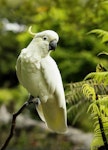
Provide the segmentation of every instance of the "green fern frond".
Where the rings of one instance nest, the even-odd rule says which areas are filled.
[[[87,100],[87,96],[86,99],[83,93],[82,86],[85,84],[89,84],[93,86],[96,85],[94,86],[97,87],[96,84],[97,85],[96,81],[92,80],[88,80],[84,81],[78,82],[66,84],[65,89],[66,87],[66,97],[67,103],[71,103],[74,104],[81,100],[82,101],[83,101]],[[98,92],[98,89],[96,88],[97,90]]]
[[[98,148],[104,145],[104,142],[103,142],[101,134],[96,134],[95,133],[94,138],[91,145],[91,150],[98,150]],[[100,133],[100,132],[99,131],[99,133]]]
[[[91,149],[94,150],[98,150],[98,148],[102,146],[103,147],[105,147],[105,149],[108,149],[108,140],[107,142],[108,136],[108,114],[107,116],[108,110],[108,96],[106,96],[102,98],[99,98],[101,97],[97,95],[93,87],[92,88],[89,84],[85,84],[83,87],[83,93],[84,93],[86,97],[90,97],[91,99],[91,104],[89,106],[88,111],[91,112],[92,119],[94,122],[94,137],[93,141],[91,145]]]
[[[89,113],[93,118],[95,127],[98,123],[97,115],[100,116],[100,111],[98,110],[97,103],[100,103],[101,100],[99,99],[103,99],[104,102],[103,101],[103,105],[105,105],[104,103],[108,103],[107,102],[106,98],[105,100],[106,95],[108,92],[108,87],[101,83],[96,82],[96,80],[92,79],[88,80],[86,80],[79,82],[67,84],[65,88],[66,90],[67,109],[68,118],[72,124],[75,124],[87,110],[88,109]],[[95,101],[96,97],[97,94],[98,96],[99,102],[97,101]],[[94,102],[93,101],[94,98]],[[89,107],[89,109],[87,108]]]
[[[91,79],[95,79],[96,81],[96,82],[100,83],[104,83],[104,85],[108,85],[108,72],[104,71],[106,72],[94,72],[87,75],[84,79],[85,80]]]
[[[92,113],[94,113],[91,115],[96,116],[96,115],[100,116],[100,112],[97,105],[95,103],[91,103],[93,104],[89,105],[88,111],[89,113],[92,109]]]
[[[103,51],[99,53],[98,56],[103,55],[108,55],[108,53],[104,51]]]
[[[95,93],[94,93],[95,91],[97,95],[98,94],[100,98],[101,98],[105,97],[108,92],[108,88],[104,86],[104,84],[103,83],[99,84],[94,80],[87,80],[83,81],[74,83],[67,84],[65,88],[66,88],[66,96],[67,108],[68,116],[72,115],[68,118],[76,118],[76,116],[80,116],[81,114],[80,112],[80,115],[77,115],[80,109],[81,113],[82,112],[81,108],[82,109],[86,112],[87,112],[87,109],[91,102],[91,98],[92,98],[91,96],[93,96],[95,100]],[[88,92],[85,94],[90,93],[88,94],[89,96],[87,97],[85,96],[83,92],[83,88],[85,84],[86,86],[88,83],[90,87],[91,85],[91,88],[90,88],[92,92]]]
[[[98,99],[99,97],[98,101],[95,102],[99,104],[102,105],[106,105],[104,106],[108,107],[108,95],[98,95]]]
[[[108,32],[100,29],[95,29],[89,32],[89,34],[93,34],[91,33],[96,34],[97,34],[99,38],[100,36],[102,39],[103,44],[104,43],[108,41]]]
[[[83,114],[88,111],[87,110],[87,109],[89,105],[89,101],[84,95],[82,91],[83,82],[84,83],[89,81],[83,81],[81,82],[71,83],[66,85],[65,90],[66,88],[66,93],[67,109],[68,119],[70,120],[72,124],[75,124],[81,116]]]
[[[68,105],[67,110],[68,119],[70,120],[73,125],[77,122],[82,115],[83,113],[84,115],[86,111],[87,113],[87,109],[89,105],[89,102],[80,101],[75,104],[69,105],[71,104]]]
[[[108,140],[107,142],[108,136],[108,117],[103,116],[105,117],[101,116],[96,118],[95,116],[95,123],[96,121],[94,131],[94,136],[91,146],[91,150],[98,150],[99,147],[104,146],[105,148],[105,141],[104,141],[102,136],[102,132],[105,134],[106,144],[107,145]],[[99,120],[101,120],[102,124],[102,125],[104,127],[100,128],[100,124]]]
[[[101,64],[97,64],[96,68],[96,72],[104,72],[108,70]],[[104,52],[102,52],[98,54],[98,56],[103,55],[103,54],[108,55],[108,53]]]
[[[103,114],[103,110],[102,113],[100,109],[99,111],[98,106],[95,110],[93,107],[92,112],[93,114],[94,112],[94,116],[93,118],[95,127],[94,125],[94,136],[91,146],[91,150],[98,150],[99,147],[104,146],[105,148],[105,144],[107,148],[107,144],[108,140],[107,142],[108,136],[108,117],[106,117],[104,113]],[[98,110],[98,114],[97,111],[97,109]]]
[[[96,96],[94,88],[92,87],[88,84],[85,84],[82,86],[83,90],[83,94],[89,99],[95,100],[96,98]]]
[[[99,83],[94,80],[95,79],[89,79],[91,80],[86,80],[79,82],[72,83],[66,84],[65,89],[66,89],[66,93],[65,96],[66,94],[66,99],[67,103],[72,105],[76,104],[80,101],[82,101],[87,102],[88,100],[88,98],[84,96],[86,95],[83,94],[83,90],[82,88],[84,84],[88,84],[94,88],[96,93],[96,94],[100,95],[104,95],[108,94],[108,86],[106,86],[102,83]]]

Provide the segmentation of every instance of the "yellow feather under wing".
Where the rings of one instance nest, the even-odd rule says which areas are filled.
[[[50,130],[51,129],[53,132],[62,133],[66,132],[67,128],[66,116],[65,116],[66,114],[64,113],[66,113],[64,108],[60,107],[59,106],[56,100],[56,99],[51,100],[50,98],[46,103],[42,103],[42,108],[45,119],[46,124]]]

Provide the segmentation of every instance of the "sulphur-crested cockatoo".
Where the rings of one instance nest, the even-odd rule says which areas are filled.
[[[33,40],[31,42],[26,48],[22,49],[22,50],[17,60],[16,67],[17,76],[20,82],[28,91],[32,96],[36,98],[39,97],[40,101],[36,107],[38,113],[41,119],[45,122],[49,129],[50,129],[55,132],[62,133],[66,131],[67,127],[67,120],[66,105],[64,93],[61,76],[58,68],[55,61],[54,61],[50,55],[51,50],[55,50],[59,38],[57,33],[51,30],[48,30],[37,33],[33,33],[31,30],[31,26],[29,29],[29,33],[33,34],[34,36]]]

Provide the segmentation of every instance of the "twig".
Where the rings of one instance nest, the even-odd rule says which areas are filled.
[[[0,149],[1,150],[5,150],[9,143],[14,134],[15,130],[16,122],[16,120],[19,114],[23,113],[21,112],[30,104],[35,102],[32,100],[33,98],[34,97],[30,96],[29,100],[25,102],[17,112],[13,114],[11,125],[11,127],[9,135],[7,138],[5,142]]]

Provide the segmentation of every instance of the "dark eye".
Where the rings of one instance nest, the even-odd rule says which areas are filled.
[[[47,40],[47,37],[45,36],[42,38],[45,40]]]

